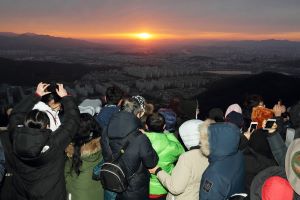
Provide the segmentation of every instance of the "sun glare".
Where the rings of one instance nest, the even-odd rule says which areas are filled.
[[[151,34],[147,33],[140,33],[136,34],[137,38],[141,39],[142,40],[148,40],[152,38],[153,36]]]

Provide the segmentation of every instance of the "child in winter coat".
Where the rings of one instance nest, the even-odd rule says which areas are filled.
[[[147,132],[146,134],[150,141],[154,149],[157,153],[159,158],[158,166],[165,170],[169,174],[171,173],[175,165],[174,163],[176,162],[181,154],[184,153],[184,148],[173,134],[174,133],[164,133],[165,124],[165,120],[163,116],[159,113],[155,113],[148,116],[146,122]],[[151,175],[150,184],[150,192],[149,199],[165,199],[168,192],[161,184],[155,175]]]
[[[189,151],[182,154],[179,158],[177,163],[175,167],[170,175],[159,167],[149,170],[152,173],[157,175],[157,177],[164,186],[169,192],[167,196],[167,200],[199,200],[199,195],[200,181],[203,173],[208,165],[208,159],[201,153],[200,148],[199,141],[200,139],[199,128],[202,123],[201,120],[194,119],[184,122],[179,128],[179,133],[185,145]]]

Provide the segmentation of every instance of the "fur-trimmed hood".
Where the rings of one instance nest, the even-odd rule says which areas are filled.
[[[209,142],[208,129],[209,125],[213,123],[215,123],[215,121],[210,119],[206,119],[199,127],[200,137],[200,149],[203,155],[208,156],[209,156],[210,152]]]
[[[229,123],[214,123],[211,121],[206,120],[200,127],[200,133],[201,149],[202,153],[206,156],[212,157],[213,156],[217,157],[222,156],[227,156],[238,151],[238,147],[240,138],[240,132],[238,128],[234,125]]]
[[[100,140],[100,138],[95,138],[89,142],[83,145],[82,144],[81,151],[81,156],[85,157],[91,155],[100,151],[101,151]],[[65,150],[67,157],[71,158],[73,155],[74,151],[74,147],[72,143],[68,145],[68,146]]]

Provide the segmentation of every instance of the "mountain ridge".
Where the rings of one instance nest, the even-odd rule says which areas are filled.
[[[53,49],[57,49],[80,48],[95,48],[104,49],[109,47],[107,45],[99,44],[91,42],[85,40],[69,38],[59,37],[48,35],[41,35],[33,33],[13,34],[15,33],[5,32],[0,32],[0,49]]]
[[[115,41],[111,44],[107,43],[95,42],[95,40],[83,39],[64,37],[55,36],[44,34],[30,33],[32,32],[22,33],[4,32],[0,32],[0,48],[7,48],[11,47],[18,48],[16,47],[23,48],[27,45],[27,49],[31,44],[31,48],[45,48],[49,46],[48,48],[72,48],[76,47],[89,48],[106,48],[112,45],[116,45]],[[263,40],[238,40],[226,41],[218,40],[220,41],[210,40],[193,40],[195,41],[190,43],[190,41],[186,39],[186,45],[191,46],[202,46],[239,47],[243,48],[246,47],[253,47],[257,48],[264,47],[290,47],[288,48],[299,47],[300,49],[300,42],[298,41],[283,40],[273,39],[267,39]],[[129,40],[127,44],[131,44]],[[181,41],[177,44],[180,45]],[[185,43],[183,40],[183,45]],[[173,42],[176,44],[176,41]],[[61,43],[59,46],[59,42]]]

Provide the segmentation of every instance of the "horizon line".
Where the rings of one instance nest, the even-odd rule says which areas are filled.
[[[59,38],[83,40],[96,42],[123,41],[137,41],[149,43],[154,43],[160,41],[175,42],[202,41],[207,41],[205,42],[213,41],[217,42],[232,41],[259,41],[274,40],[281,41],[300,42],[300,32],[285,33],[275,34],[246,34],[240,33],[218,32],[203,32],[199,34],[187,34],[185,37],[181,35],[161,34],[153,33],[149,32],[152,36],[152,38],[148,40],[143,40],[138,38],[137,35],[143,32],[127,33],[119,33],[97,34],[87,34],[83,35],[54,32],[50,33],[22,32],[4,31],[0,31],[0,33],[8,33],[20,35],[29,34],[44,36],[59,37]],[[282,36],[289,36],[295,36],[291,38]]]

